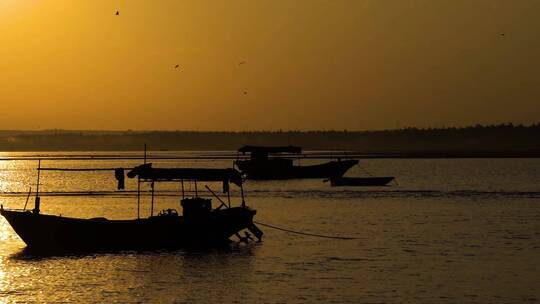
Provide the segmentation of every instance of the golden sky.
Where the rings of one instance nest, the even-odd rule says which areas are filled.
[[[414,126],[425,127],[507,122],[528,123],[540,121],[540,1],[532,0],[371,0],[176,0],[172,1],[102,0],[0,0],[0,100],[2,107],[1,129],[149,129],[158,130],[375,129]]]

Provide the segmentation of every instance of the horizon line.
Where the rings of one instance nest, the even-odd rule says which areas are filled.
[[[451,126],[444,126],[431,127],[433,126],[426,127],[406,126],[397,128],[379,129],[323,129],[284,129],[236,130],[216,130],[174,129],[117,129],[65,129],[61,128],[43,129],[0,129],[0,132],[100,132],[149,133],[153,132],[184,133],[283,133],[302,132],[306,133],[315,132],[373,132],[396,131],[400,131],[413,129],[420,130],[433,130],[456,129],[460,129],[490,127],[531,127],[540,126],[540,120],[539,122],[527,124],[515,124],[511,122],[494,124],[482,124]]]

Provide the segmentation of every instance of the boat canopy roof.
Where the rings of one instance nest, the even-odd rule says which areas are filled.
[[[152,168],[152,163],[136,166],[126,174],[130,178],[139,177],[144,180],[161,181],[175,181],[186,180],[209,181],[221,181],[225,183],[231,182],[240,187],[242,183],[242,178],[240,172],[232,168],[224,169],[192,168]]]
[[[288,145],[290,146],[258,146],[246,145],[237,150],[239,151],[237,152],[246,153],[263,153],[267,154],[274,153],[289,153],[300,154],[302,150],[301,147],[294,146]]]

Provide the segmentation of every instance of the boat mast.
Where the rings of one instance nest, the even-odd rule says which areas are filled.
[[[182,178],[180,181],[181,185],[182,199],[185,199],[184,188],[184,182]]]
[[[241,204],[242,202],[242,207],[245,208],[245,203],[244,194],[243,187],[243,183],[240,184],[241,196],[242,200]]]
[[[147,146],[148,145],[144,144],[144,164],[146,164],[147,156]]]
[[[150,216],[153,216],[154,202],[154,189],[155,183],[154,185],[154,180],[152,180],[151,185],[151,211]]]
[[[231,208],[230,192],[230,191],[231,190],[227,189],[227,193],[228,207]]]
[[[141,181],[140,176],[138,176],[137,183],[137,219],[140,219],[140,185]],[[145,143],[144,145],[144,164],[146,164],[147,152],[147,147]]]
[[[36,192],[35,203],[34,212],[35,214],[39,214],[40,208],[40,202],[39,191],[40,177],[41,165],[40,167],[41,159],[38,159],[38,172],[37,179]]]
[[[137,184],[137,219],[140,219],[140,181],[140,177],[138,177]]]
[[[40,165],[41,161],[39,158],[38,163],[38,171],[37,169],[38,173],[37,176],[36,193],[36,198],[39,197],[39,190],[40,174],[41,169]]]

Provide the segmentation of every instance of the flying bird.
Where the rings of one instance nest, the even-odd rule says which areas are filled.
[[[244,91],[243,94],[246,95],[247,95],[247,91]]]
[[[117,12],[114,14],[118,16],[120,14],[119,11],[115,11]]]
[[[241,61],[238,65],[242,65],[246,63],[245,61]]]
[[[179,68],[180,67],[178,63],[177,65],[176,63],[175,68]]]
[[[500,33],[500,36],[503,37],[506,35],[504,33]]]

